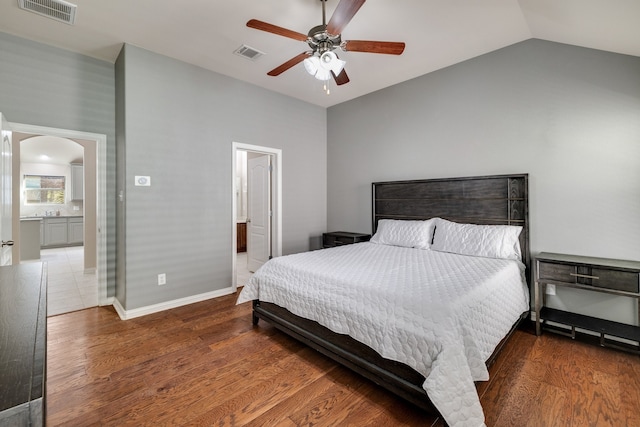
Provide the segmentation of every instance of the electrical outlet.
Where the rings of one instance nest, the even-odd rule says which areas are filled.
[[[158,274],[157,278],[158,284],[159,285],[165,285],[166,283],[166,274],[162,273],[163,274]]]
[[[546,292],[544,292],[548,295],[556,295],[556,286],[552,284],[547,284],[546,287]]]

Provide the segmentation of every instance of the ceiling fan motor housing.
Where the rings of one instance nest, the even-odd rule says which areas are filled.
[[[321,54],[325,52],[330,51],[341,45],[341,35],[333,36],[328,34],[326,30],[326,25],[319,25],[314,27],[310,30],[308,34],[308,38],[307,42],[314,52],[319,52],[321,56]]]

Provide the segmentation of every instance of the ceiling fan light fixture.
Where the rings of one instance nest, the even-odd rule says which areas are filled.
[[[335,53],[331,51],[328,51],[323,53],[320,57],[320,66],[324,69],[329,71],[333,71],[334,74],[337,75],[342,71],[346,63],[345,61],[339,59]]]
[[[319,80],[325,81],[331,79],[331,70],[325,68],[321,65],[321,61],[319,57],[315,56],[310,56],[303,61],[303,63],[307,72],[314,77]]]
[[[305,34],[255,19],[251,19],[246,23],[247,27],[307,43],[311,50],[301,53],[268,72],[268,76],[278,76],[303,61],[306,71],[317,79],[325,82],[325,91],[329,94],[327,83],[333,78],[338,86],[347,84],[350,80],[345,70],[346,61],[340,60],[333,51],[339,47],[344,51],[365,52],[379,54],[399,55],[403,53],[405,46],[405,42],[394,42],[363,40],[342,40],[342,31],[367,0],[339,0],[328,23],[326,19],[325,6],[326,0],[320,0],[322,4],[322,24],[313,27]]]
[[[315,75],[319,67],[319,62],[318,58],[314,56],[310,56],[303,61],[304,66],[307,72],[312,75]]]
[[[319,68],[314,77],[319,80],[323,81],[327,81],[331,79],[332,75],[330,70],[326,70],[322,68]]]

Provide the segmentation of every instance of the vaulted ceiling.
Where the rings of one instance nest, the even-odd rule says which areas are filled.
[[[250,28],[245,23],[252,18],[305,34],[313,27],[322,23],[322,0],[185,0],[70,0],[78,6],[75,25],[68,25],[18,8],[18,0],[0,0],[0,31],[108,61],[114,62],[124,42],[324,107],[330,106],[530,38],[535,38],[640,57],[640,0],[370,0],[364,4],[342,33],[343,40],[405,41],[407,47],[401,56],[355,52],[340,52],[351,82],[337,87],[331,82],[329,96],[323,91],[321,82],[306,73],[301,63],[275,77],[267,76],[267,72],[310,48],[306,43]],[[233,53],[242,44],[266,53],[254,62]],[[326,0],[328,21],[339,0]]]

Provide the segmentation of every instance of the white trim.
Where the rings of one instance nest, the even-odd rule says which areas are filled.
[[[283,163],[282,156],[282,150],[274,148],[241,143],[237,142],[232,142],[232,207],[232,282],[232,287],[235,292],[237,288],[236,254],[237,248],[237,224],[236,181],[236,167],[237,151],[246,151],[267,154],[272,157],[273,177],[274,181],[272,198],[273,210],[272,248],[273,250],[272,256],[277,257],[282,255],[282,168]]]
[[[107,209],[106,174],[106,155],[107,151],[106,146],[107,138],[105,134],[101,134],[64,129],[10,122],[10,126],[12,131],[16,132],[54,136],[65,138],[73,138],[96,141],[97,166],[96,168],[97,190],[96,226],[97,258],[97,273],[99,305],[111,305],[111,300],[107,295],[107,228],[106,213]]]
[[[223,296],[229,295],[235,292],[235,288],[229,287],[218,290],[169,301],[129,310],[124,309],[118,299],[114,299],[113,306],[122,321],[151,314],[207,300]]]

